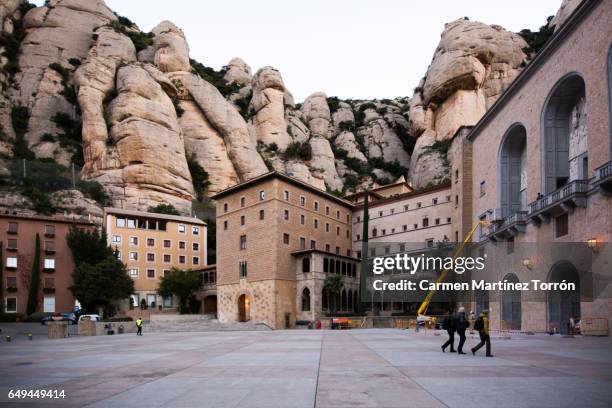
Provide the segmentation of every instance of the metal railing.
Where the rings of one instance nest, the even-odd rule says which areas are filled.
[[[607,178],[611,176],[612,176],[612,161],[608,162],[602,166],[601,166],[596,169],[597,179],[599,180]]]
[[[505,217],[501,223],[492,223],[489,229],[489,234],[494,234],[504,230],[512,225],[524,223],[526,222],[528,211],[518,211],[506,217]]]
[[[583,179],[581,180],[576,180],[572,181],[558,189],[539,199],[529,204],[530,210],[530,214],[535,214],[555,204],[563,201],[577,194],[587,193],[589,189],[589,181]]]

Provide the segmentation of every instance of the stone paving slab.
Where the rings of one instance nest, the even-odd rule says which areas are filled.
[[[515,336],[509,340],[493,339],[494,358],[486,358],[483,351],[477,356],[442,353],[439,348],[446,337],[395,329],[372,329],[339,331],[265,331],[185,333],[146,333],[141,337],[126,335],[92,337],[74,337],[62,340],[49,340],[37,335],[34,340],[0,344],[0,406],[125,407],[253,407],[257,408],[324,407],[497,407],[609,407],[612,400],[612,340],[608,338],[563,338],[559,336]],[[66,390],[66,400],[7,400],[9,389],[43,389]],[[466,351],[478,341],[469,337],[465,347]]]

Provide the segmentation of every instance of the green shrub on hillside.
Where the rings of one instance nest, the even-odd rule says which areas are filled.
[[[308,141],[300,142],[295,141],[289,144],[283,153],[284,160],[300,159],[298,160],[308,161],[312,159],[312,149],[310,144]]]

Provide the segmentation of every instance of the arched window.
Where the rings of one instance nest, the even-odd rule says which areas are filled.
[[[347,271],[346,266],[347,266],[345,261],[342,261],[341,265],[341,269],[342,275],[345,275],[346,277]]]
[[[301,305],[302,311],[310,311],[311,307],[311,300],[310,291],[308,288],[304,288],[302,292],[301,301]]]
[[[580,75],[574,73],[566,76],[557,83],[547,99],[542,116],[542,161],[543,187],[544,193],[548,194],[571,181],[588,178],[587,134],[586,119],[585,83]]]
[[[356,264],[352,264],[352,277],[356,277],[356,272],[357,266]]]
[[[341,262],[338,260],[336,260],[335,263],[336,269],[336,273],[339,274],[341,273]]]
[[[306,257],[302,259],[302,271],[303,273],[307,273],[310,272],[310,258],[308,257]]]
[[[335,273],[335,263],[333,259],[330,259],[330,267],[329,272],[331,273]]]
[[[347,294],[345,290],[342,290],[341,297],[341,309],[342,311],[346,311],[347,309]]]
[[[509,290],[501,292],[501,303],[502,325],[502,329],[509,330],[521,330],[521,290]],[[518,283],[519,281],[518,277],[513,273],[509,273],[504,277],[504,281],[506,280],[513,283]]]
[[[354,310],[353,309],[353,301],[352,290],[348,290],[347,295],[347,309],[350,311]]]
[[[329,262],[328,258],[324,258],[323,261],[323,270],[325,273],[329,272]]]
[[[526,131],[523,125],[519,124],[514,124],[506,133],[502,141],[499,160],[499,170],[498,174],[499,178],[500,194],[500,206],[502,213],[502,217],[506,217],[526,208],[527,202],[526,192],[527,182],[526,153]]]
[[[327,291],[324,289],[322,289],[322,309],[324,310],[328,310],[329,307],[328,302],[328,298]]]

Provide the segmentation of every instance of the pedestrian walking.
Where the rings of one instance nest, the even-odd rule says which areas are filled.
[[[465,336],[466,329],[471,325],[466,317],[464,307],[460,307],[457,315],[455,319],[455,325],[457,333],[459,336],[459,345],[457,350],[459,354],[466,354],[462,349],[464,344],[466,340],[466,334]]]
[[[491,353],[491,347],[489,331],[489,319],[487,310],[483,310],[479,316],[475,323],[474,328],[479,333],[480,341],[478,345],[471,349],[473,355],[484,345],[486,345],[486,357],[494,357]]]
[[[443,321],[444,327],[448,333],[449,339],[440,347],[444,353],[446,348],[450,345],[450,352],[452,353],[456,352],[454,347],[455,323],[455,319],[453,315],[453,311],[451,308],[449,311],[449,315],[445,317]]]
[[[136,321],[137,332],[137,336],[142,336],[142,332],[143,320],[139,317]]]

